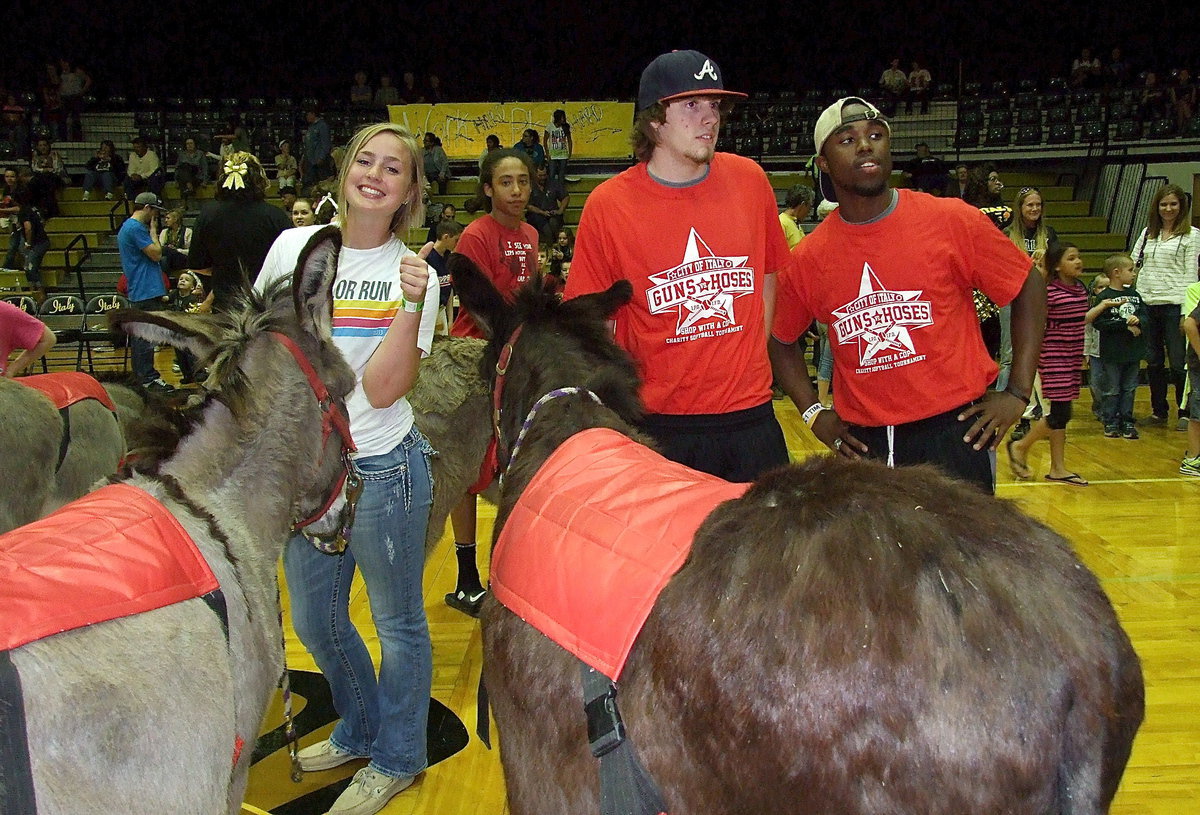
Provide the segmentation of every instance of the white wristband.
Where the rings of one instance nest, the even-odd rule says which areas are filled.
[[[828,409],[818,401],[808,407],[802,414],[802,418],[806,425],[811,429],[814,422],[818,414],[822,411]]]
[[[402,307],[404,312],[411,313],[417,313],[423,311],[423,301],[415,301],[417,302],[409,301],[402,293]]]

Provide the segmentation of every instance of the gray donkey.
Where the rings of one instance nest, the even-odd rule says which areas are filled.
[[[192,538],[220,584],[226,608],[226,620],[200,598],[50,636],[7,651],[22,688],[32,792],[38,813],[92,815],[103,812],[204,814],[240,811],[255,737],[283,665],[275,567],[294,518],[314,513],[334,486],[340,468],[338,434],[323,433],[324,412],[298,360],[271,332],[287,335],[327,388],[337,412],[355,377],[330,341],[331,287],[340,240],[335,229],[318,233],[304,251],[289,291],[278,287],[227,315],[210,318],[160,312],[121,312],[112,319],[128,333],[190,350],[208,364],[211,393],[194,425],[163,458],[139,457],[136,473],[126,481],[160,500]],[[0,557],[8,551],[16,534],[0,538]],[[14,768],[3,765],[0,775],[11,778]]]
[[[80,400],[66,408],[66,419],[45,394],[16,380],[0,378],[0,447],[9,465],[5,477],[0,480],[0,534],[41,517],[87,492],[98,480],[116,472],[125,448],[121,427],[113,413],[102,403],[93,399]]]

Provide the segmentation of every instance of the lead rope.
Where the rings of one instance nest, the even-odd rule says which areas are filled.
[[[499,485],[502,489],[505,475],[515,459],[527,434],[530,429],[537,414],[543,406],[553,399],[576,394],[586,394],[598,405],[603,406],[602,400],[593,392],[587,389],[573,386],[551,390],[535,402],[528,413],[510,453],[508,463],[500,476]]]
[[[277,584],[277,604],[279,612],[283,666],[279,684],[281,690],[284,709],[284,733],[288,748],[290,763],[290,777],[293,783],[300,783],[303,777],[303,773],[298,756],[298,740],[294,720],[291,690],[290,685],[290,674],[287,666],[286,645],[286,637],[283,632],[283,614],[281,594]]]

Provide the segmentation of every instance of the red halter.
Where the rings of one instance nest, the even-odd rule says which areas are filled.
[[[335,429],[341,438],[341,454],[345,464],[349,454],[357,450],[353,442],[347,417],[342,411],[336,409],[326,386],[320,379],[312,365],[296,343],[288,336],[279,332],[270,332],[291,354],[306,377],[320,408],[322,415],[322,449]],[[346,480],[347,468],[344,466],[336,484],[324,506],[307,519],[294,524],[293,529],[298,530],[322,518],[336,500]]]
[[[501,404],[505,379],[515,344],[523,329],[523,322],[516,327],[502,348],[495,367],[496,377],[493,388],[493,429],[498,449],[504,452],[505,448],[501,438],[500,422],[502,413]]]

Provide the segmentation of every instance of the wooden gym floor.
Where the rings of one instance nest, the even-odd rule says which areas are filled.
[[[1141,440],[1105,439],[1091,415],[1087,392],[1075,404],[1075,417],[1068,429],[1067,465],[1092,482],[1086,489],[1045,482],[1048,452],[1044,442],[1033,449],[1029,461],[1035,479],[1022,483],[1011,478],[1005,453],[998,453],[998,494],[1071,539],[1084,562],[1098,574],[1142,658],[1146,680],[1147,712],[1112,815],[1176,815],[1197,810],[1200,794],[1200,545],[1200,479],[1177,474],[1186,436],[1170,427],[1143,429]],[[453,587],[456,571],[453,548],[447,532],[426,564],[424,579],[427,609],[434,646],[433,697],[456,713],[473,735],[475,727],[475,693],[480,670],[480,634],[477,622],[445,606],[442,596]],[[503,782],[496,753],[487,751],[473,736],[465,748],[434,766],[382,811],[388,815],[495,815],[505,812]],[[313,791],[349,777],[362,763],[308,776],[300,785],[289,781],[284,750],[278,750],[255,765],[246,801],[263,810],[284,813],[320,812]],[[819,452],[789,401],[775,402],[794,460]],[[288,660],[292,670],[315,671],[314,664],[288,629]],[[365,591],[359,581],[351,602],[366,634],[371,630]],[[480,501],[480,541],[489,541],[495,507]],[[331,721],[301,737],[302,745],[326,737]],[[1140,416],[1148,413],[1143,387],[1137,408]],[[277,727],[281,715],[277,705],[266,727]]]

